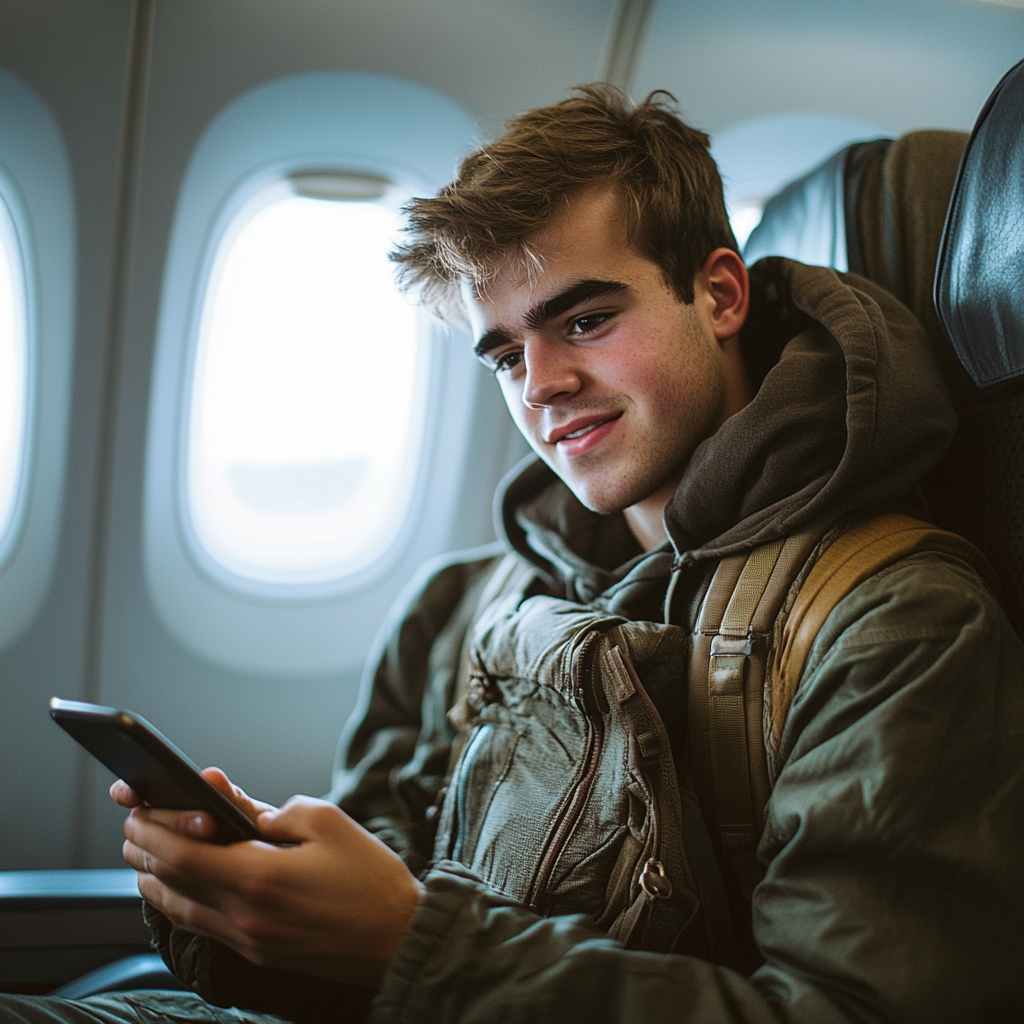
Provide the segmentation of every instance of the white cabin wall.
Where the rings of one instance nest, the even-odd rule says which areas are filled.
[[[80,697],[84,689],[85,629],[91,562],[97,437],[104,384],[104,355],[108,341],[111,258],[124,64],[131,7],[122,0],[69,4],[62,0],[0,3],[0,63],[24,80],[46,102],[61,128],[70,163],[75,199],[77,276],[75,349],[59,546],[49,589],[36,619],[12,645],[0,651],[0,856],[0,869],[68,867],[73,863],[73,832],[76,822],[76,774],[83,758],[48,718],[47,703],[51,696]]]
[[[713,134],[744,120],[781,111],[811,111],[845,116],[877,124],[895,135],[916,128],[947,128],[969,131],[981,107],[1003,74],[1024,55],[1024,7],[971,0],[746,0],[658,0],[636,86],[638,96],[657,88],[669,89],[678,99],[684,119]]]

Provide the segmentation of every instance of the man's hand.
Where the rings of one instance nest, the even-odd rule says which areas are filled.
[[[203,775],[247,814],[270,840],[297,844],[284,847],[252,840],[223,846],[204,841],[216,831],[212,819],[201,812],[159,810],[144,806],[138,795],[120,780],[110,788],[115,802],[133,809],[125,823],[124,858],[139,874],[139,892],[180,928],[216,939],[257,964],[291,969],[348,982],[378,984],[403,939],[423,888],[396,855],[331,803],[297,795],[279,809],[250,798],[217,769],[207,769]]]

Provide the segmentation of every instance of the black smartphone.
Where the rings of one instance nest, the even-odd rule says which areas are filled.
[[[212,841],[223,844],[252,839],[266,840],[246,815],[202,776],[198,767],[172,743],[144,719],[127,711],[54,697],[50,702],[50,714],[55,721],[111,771],[125,782],[151,806],[158,808],[205,811],[213,817],[218,826]]]

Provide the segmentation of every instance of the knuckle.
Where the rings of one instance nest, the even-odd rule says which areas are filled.
[[[330,829],[337,825],[339,818],[339,811],[335,806],[328,803],[318,802],[312,805],[307,809],[314,827],[318,829]]]
[[[244,957],[256,965],[262,967],[267,967],[272,966],[270,959],[265,950],[257,943],[251,941],[244,944],[239,950]]]
[[[140,875],[137,882],[140,894],[149,902],[155,905],[159,905],[159,887],[155,880],[150,877],[144,875]]]
[[[270,937],[271,930],[261,916],[251,911],[244,911],[237,916],[235,922],[240,931],[247,937],[251,949],[256,950],[260,949]]]
[[[239,882],[239,891],[245,902],[257,906],[265,905],[271,899],[276,886],[270,872],[264,871],[250,873]]]
[[[172,846],[161,852],[160,863],[164,869],[164,873],[174,876],[180,876],[190,873],[190,863],[191,859],[188,852]]]
[[[175,813],[169,824],[173,831],[183,834],[188,834],[189,830],[189,824],[192,818],[194,818],[196,812],[188,811],[181,811]]]
[[[176,925],[186,931],[199,932],[200,918],[199,909],[189,901],[182,901],[168,915]]]

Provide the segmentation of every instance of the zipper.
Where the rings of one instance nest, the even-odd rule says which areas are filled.
[[[555,865],[584,808],[595,778],[603,747],[604,733],[603,717],[597,708],[588,709],[586,684],[591,679],[590,652],[602,633],[593,629],[586,636],[573,658],[573,673],[577,680],[573,699],[583,714],[588,728],[583,760],[584,766],[578,783],[560,809],[553,828],[549,833],[528,892],[527,906],[536,912],[543,913],[541,904]]]
[[[642,948],[655,900],[671,898],[673,885],[660,858],[662,835],[661,817],[658,799],[648,773],[638,765],[632,776],[646,789],[649,801],[649,836],[637,863],[641,865],[637,881],[640,890],[632,899],[627,895],[624,918],[615,936],[625,947],[631,949]]]
[[[449,858],[456,861],[460,860],[465,838],[467,773],[464,767],[469,764],[475,748],[482,742],[484,727],[476,726],[475,733],[465,747],[457,763],[454,782],[455,794]],[[453,783],[449,783],[449,789]]]
[[[641,948],[648,929],[651,911],[656,900],[669,900],[673,892],[673,883],[666,871],[661,856],[663,833],[662,811],[660,793],[661,780],[656,781],[643,764],[646,759],[640,747],[639,738],[634,736],[632,741],[636,746],[636,769],[641,777],[638,781],[646,787],[649,796],[650,834],[648,847],[638,878],[640,891],[630,906],[617,938],[628,948]],[[636,692],[644,703],[655,727],[660,749],[658,761],[672,748],[662,717],[645,689],[641,685],[636,687]]]

